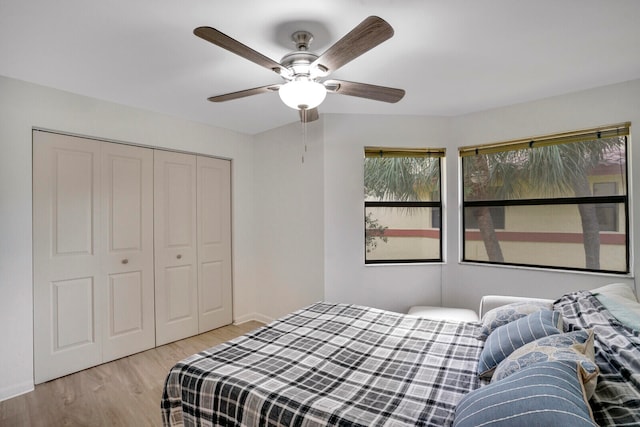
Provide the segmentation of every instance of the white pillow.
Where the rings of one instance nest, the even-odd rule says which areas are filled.
[[[594,289],[590,291],[594,296],[600,294],[608,296],[617,296],[632,300],[632,301],[639,302],[632,287],[624,283],[613,283]]]
[[[635,330],[640,330],[640,303],[617,295],[598,294],[594,297],[599,300],[601,304],[605,306],[608,310],[619,322],[628,327]]]

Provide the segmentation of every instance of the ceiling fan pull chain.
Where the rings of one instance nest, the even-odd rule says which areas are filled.
[[[304,151],[302,155],[302,164],[304,164],[305,159],[305,155],[307,151],[307,123],[305,119],[304,121],[300,122],[302,123],[302,127],[303,141]],[[303,114],[306,113],[306,110],[303,110]]]

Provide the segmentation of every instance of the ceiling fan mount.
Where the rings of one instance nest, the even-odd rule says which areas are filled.
[[[405,94],[405,90],[393,88],[333,79],[329,80],[325,79],[332,72],[393,36],[393,29],[387,22],[377,16],[369,16],[351,31],[322,54],[318,55],[308,50],[314,37],[309,31],[295,31],[291,37],[297,49],[285,55],[278,63],[219,31],[210,27],[199,27],[194,30],[195,35],[272,71],[284,79],[284,83],[268,85],[207,98],[213,102],[222,102],[258,94],[277,91],[285,104],[300,111],[300,119],[304,122],[314,121],[319,117],[317,107],[324,99],[327,92],[352,96],[392,103],[398,102]]]
[[[313,36],[310,32],[306,31],[295,31],[291,37],[295,45],[297,50],[301,51],[305,51],[309,50],[310,45],[313,40]]]

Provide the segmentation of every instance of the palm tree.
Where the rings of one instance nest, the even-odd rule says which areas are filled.
[[[364,177],[365,195],[380,200],[409,201],[419,201],[427,200],[432,191],[439,191],[440,185],[440,165],[439,158],[433,157],[368,157],[365,162]]]
[[[491,184],[496,180],[497,170],[501,163],[491,162],[492,159],[486,155],[477,155],[470,159],[471,166],[463,168],[465,172],[464,189],[465,191],[464,200],[487,200],[493,198],[490,190],[496,186]],[[476,219],[478,226],[489,260],[495,262],[504,262],[504,259],[499,240],[496,233],[494,223],[489,206],[479,206],[472,208],[472,213]],[[509,178],[506,182],[512,182]]]

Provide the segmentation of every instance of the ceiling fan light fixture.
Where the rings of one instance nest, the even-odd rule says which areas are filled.
[[[291,108],[296,109],[313,109],[320,105],[324,100],[326,96],[326,90],[323,84],[310,80],[295,80],[286,83],[280,87],[279,94],[282,101]]]

